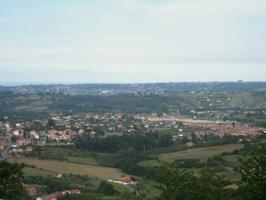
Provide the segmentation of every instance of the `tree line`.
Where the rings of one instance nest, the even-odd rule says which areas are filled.
[[[162,135],[157,133],[149,133],[143,134],[145,133],[141,134],[135,134],[133,135],[129,134],[125,134],[121,136],[110,136],[103,138],[105,137],[92,137],[88,135],[87,136],[77,137],[74,142],[76,147],[80,149],[91,151],[112,153],[129,148],[132,148],[137,151],[141,151],[145,152],[147,150],[159,148],[172,146],[174,143],[171,136],[166,134]]]
[[[200,175],[198,177],[192,173],[185,170],[180,170],[173,166],[169,165],[162,166],[158,172],[157,182],[159,183],[157,186],[161,193],[157,200],[255,200],[266,200],[266,147],[265,143],[264,143],[253,146],[252,153],[246,158],[240,159],[239,163],[240,165],[238,170],[241,175],[241,180],[238,182],[232,182],[221,175],[207,168],[201,171]],[[23,165],[13,164],[6,162],[0,162],[0,175],[1,179],[0,186],[0,198],[5,199],[30,199],[27,195],[23,186]],[[114,194],[116,193],[111,186],[105,183],[101,183],[98,189],[98,192]],[[66,197],[63,199],[75,199],[79,200],[83,199],[91,193],[80,195],[75,195],[75,197]],[[130,199],[145,199],[145,197],[135,197],[131,195]],[[116,198],[120,200],[125,199],[129,199],[122,196]],[[37,179],[34,183],[38,183],[42,180]],[[93,199],[97,199],[97,195],[91,198]]]

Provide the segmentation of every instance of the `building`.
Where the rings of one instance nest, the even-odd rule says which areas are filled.
[[[23,139],[18,139],[16,140],[16,144],[14,145],[19,146],[26,145],[24,146],[31,145],[32,144],[32,140],[27,138],[21,138]]]
[[[120,176],[122,177],[118,180],[125,184],[132,184],[134,181],[133,177],[127,176]]]
[[[31,138],[36,139],[34,140],[39,140],[40,138],[39,133],[38,135],[37,131],[31,131],[30,134]]]
[[[30,197],[34,197],[37,193],[37,189],[34,187],[26,187],[26,190],[28,194]]]
[[[4,139],[0,139],[0,151],[3,151],[5,148],[6,143]]]
[[[72,190],[67,190],[59,192],[57,192],[50,194],[46,195],[36,198],[36,200],[56,200],[60,197],[64,196],[68,194],[79,194],[82,192],[78,189],[70,189]]]
[[[115,180],[108,179],[107,181],[109,182],[116,183],[124,185],[137,185],[138,183],[135,178],[130,176],[125,176],[123,175],[119,178],[121,179]]]

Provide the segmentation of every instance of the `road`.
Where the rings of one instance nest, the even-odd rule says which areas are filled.
[[[7,127],[6,132],[6,139],[5,137],[6,141],[6,145],[5,148],[1,153],[0,157],[0,161],[2,161],[6,159],[8,155],[8,152],[11,147],[12,144],[11,139],[11,134],[9,129]]]

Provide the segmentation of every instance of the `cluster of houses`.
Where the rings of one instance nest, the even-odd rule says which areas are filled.
[[[50,194],[46,195],[36,198],[36,200],[57,200],[57,199],[66,195],[73,194],[79,194],[82,192],[78,189],[70,189],[68,190],[57,192]]]
[[[8,150],[9,148],[11,143],[10,139],[10,135],[6,134],[7,131],[10,131],[10,127],[9,123],[5,123],[5,124],[2,122],[0,122],[0,160],[4,160],[7,156],[8,154]]]
[[[49,143],[60,144],[64,144],[73,145],[73,139],[77,136],[89,135],[93,137],[97,135],[105,136],[108,135],[121,135],[125,133],[131,134],[135,134],[137,129],[146,132],[162,128],[165,129],[175,129],[177,134],[173,134],[173,140],[177,137],[183,137],[183,129],[189,128],[194,130],[197,136],[201,137],[207,134],[213,134],[221,136],[228,135],[232,135],[253,136],[265,131],[264,129],[253,127],[246,124],[242,124],[234,122],[214,121],[191,119],[173,115],[166,115],[158,116],[157,114],[145,115],[138,115],[128,116],[121,114],[104,113],[106,114],[92,114],[61,117],[53,117],[52,119],[56,125],[61,126],[60,130],[53,128],[48,128],[42,131],[30,130],[25,129],[25,123],[18,123],[10,127],[10,124],[6,125],[6,129],[9,129],[13,137],[13,141],[11,151],[16,153],[31,152],[32,150],[31,146],[36,143],[43,144]],[[0,137],[0,151],[4,149],[6,144],[5,139]]]
[[[54,127],[48,127],[46,121],[46,125],[44,129],[37,131],[32,128],[29,124],[34,122],[22,122],[10,125],[10,123],[6,124],[5,131],[10,133],[12,138],[12,145],[10,151],[12,153],[17,153],[32,152],[32,144],[62,144],[73,145],[73,139],[78,136],[90,135],[92,137],[99,135],[103,136],[106,135],[121,135],[124,133],[135,133],[135,123],[131,121],[135,118],[129,119],[121,114],[114,114],[106,113],[101,115],[97,114],[90,114],[82,116],[76,115],[77,116],[55,117],[51,118],[55,123]],[[6,144],[5,138],[0,137],[0,151],[4,149]],[[45,124],[45,121],[38,120],[37,123]]]
[[[113,183],[117,183],[123,185],[137,185],[138,183],[135,177],[122,175],[119,179],[115,180],[109,179],[106,181]]]
[[[6,143],[5,139],[2,137],[0,139],[0,151],[3,151],[5,149]]]
[[[222,137],[225,135],[245,136],[254,136],[262,132],[264,132],[264,129],[255,127],[252,127],[247,124],[240,125],[242,124],[229,123],[231,124],[214,124],[210,126],[199,125],[199,124],[194,125],[192,126],[201,130],[194,131],[198,137],[201,137],[207,134],[215,134],[221,137]]]
[[[80,189],[67,189],[67,190],[56,192],[38,197],[35,199],[38,200],[57,200],[57,199],[66,195],[75,194],[81,194],[81,193]],[[110,180],[112,179],[106,180],[111,183],[115,183],[127,186],[134,186],[138,185],[138,182],[136,178],[131,176],[123,175],[118,179],[116,180]],[[37,191],[36,187],[23,184],[24,187],[29,195],[29,196],[33,197],[37,196],[37,195],[38,191]],[[58,176],[56,177],[60,178],[63,175],[60,175],[60,177]]]
[[[152,115],[137,115],[136,118],[141,120],[145,127],[145,128],[154,127],[176,128],[179,136],[183,136],[182,132],[184,128],[189,128],[195,130],[196,135],[200,137],[206,134],[211,134],[218,135],[222,137],[225,135],[248,136],[253,136],[265,132],[265,129],[251,126],[247,124],[243,124],[235,122],[213,121],[203,120],[191,119],[178,116],[166,115],[162,116]],[[182,128],[180,127],[180,123],[182,123]]]
[[[42,131],[43,132],[31,131],[27,133],[22,129],[15,129],[12,133],[15,138],[15,142],[13,142],[11,147],[11,152],[17,153],[30,152],[32,151],[32,145],[37,143],[40,144],[46,144],[47,142],[54,143],[59,144],[57,143],[72,144],[73,139],[77,134],[76,132],[69,130],[60,131],[53,129],[46,132]]]
[[[3,122],[0,122],[0,152],[4,150],[6,145],[5,134],[5,126]]]

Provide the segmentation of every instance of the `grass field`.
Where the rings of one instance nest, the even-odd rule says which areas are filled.
[[[24,170],[25,176],[44,176],[55,175],[58,173],[53,172],[40,169],[36,168],[25,167]]]
[[[177,159],[194,159],[207,160],[205,159],[215,156],[213,155],[218,155],[225,152],[231,152],[237,149],[240,149],[244,147],[244,145],[242,144],[229,144],[225,145],[221,145],[208,147],[189,149],[189,150],[180,151],[171,153],[161,154],[159,156],[159,160],[169,162],[173,161]]]
[[[76,163],[81,164],[89,165],[98,166],[98,164],[95,159],[91,158],[74,157],[66,157],[68,162]]]
[[[86,175],[92,177],[96,177],[100,179],[106,180],[107,179],[116,179],[120,177],[124,173],[119,170],[119,169],[107,167],[102,167],[98,166],[88,165],[74,163],[64,162],[52,160],[41,160],[29,158],[12,158],[8,161],[14,162],[23,163],[36,166],[36,168],[42,169],[49,172],[54,173],[75,174],[82,175]]]
[[[237,165],[235,164],[237,164],[240,157],[239,155],[227,155],[223,157],[224,160],[231,164]]]
[[[145,161],[141,161],[137,164],[140,166],[147,167],[152,167],[161,166],[161,163],[159,161],[155,160],[143,160]]]

